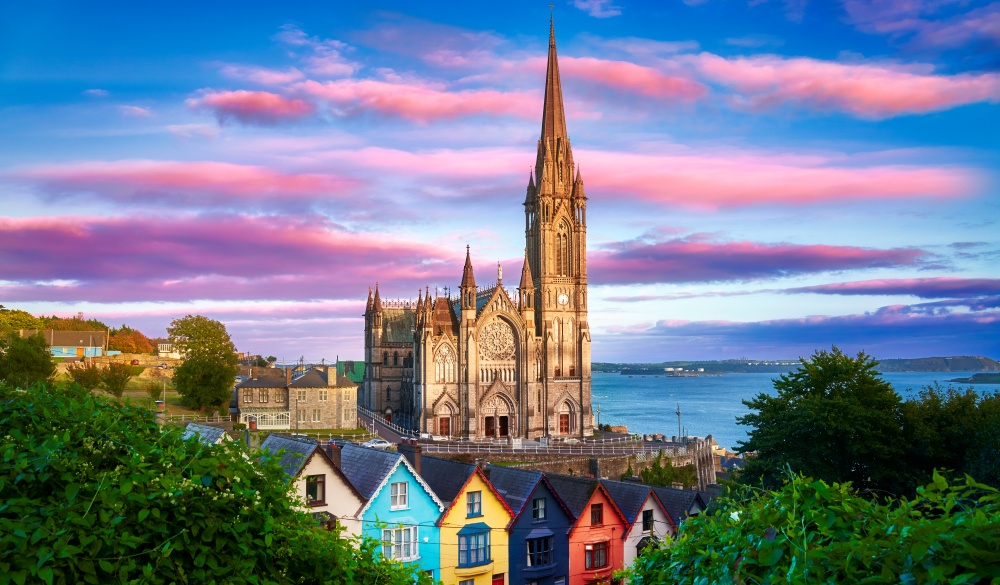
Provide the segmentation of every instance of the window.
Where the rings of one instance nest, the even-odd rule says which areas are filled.
[[[480,491],[467,492],[467,517],[480,516],[482,515],[482,492]]]
[[[534,498],[532,504],[532,518],[535,520],[540,520],[545,519],[546,515],[546,511],[545,506],[546,501],[545,498]]]
[[[383,352],[383,365],[388,365],[388,352]]]
[[[415,559],[419,557],[418,546],[418,530],[416,526],[408,526],[392,529],[383,529],[383,556],[388,559],[394,559],[403,561],[407,561]]]
[[[393,366],[398,366],[399,356],[398,352],[394,352],[393,357]]]
[[[531,539],[527,540],[527,566],[532,567],[537,567],[547,565],[553,562],[553,537],[545,537],[541,538]]]
[[[244,397],[244,402],[247,403],[252,403],[253,401],[253,391],[251,390],[246,390],[243,395]]]
[[[468,580],[463,580],[459,581],[459,585],[475,585],[475,580],[473,579],[466,579]]]
[[[481,532],[459,535],[459,567],[466,567],[484,564],[490,561],[490,555],[489,530]]]
[[[319,409],[313,409],[312,412],[312,421],[315,422],[320,422],[321,420],[321,410]]]
[[[300,402],[305,402],[307,398],[307,395],[305,390],[298,390],[297,393],[297,401]]]
[[[267,403],[268,401],[268,391],[265,389],[260,389],[259,392],[259,402],[263,403]]]
[[[585,568],[589,570],[602,568],[608,566],[608,554],[609,542],[598,542],[600,543],[589,544],[585,546]]]
[[[591,526],[598,526],[603,525],[603,506],[601,503],[591,504]]]
[[[311,475],[306,477],[306,501],[308,505],[316,506],[325,504],[325,475]]]
[[[328,390],[320,390],[319,393],[319,401],[323,402],[327,401],[328,397]]]
[[[307,414],[306,410],[298,410],[297,413],[297,421],[299,422],[303,422],[303,423],[307,421]]]
[[[277,389],[275,393],[275,397],[274,401],[277,403],[283,403],[284,401],[284,390],[280,389]]]
[[[644,510],[642,520],[642,531],[646,533],[651,532],[653,525],[653,510]]]
[[[391,509],[394,510],[408,508],[408,484],[404,482],[391,483]]]

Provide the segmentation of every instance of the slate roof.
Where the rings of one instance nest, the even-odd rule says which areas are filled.
[[[26,338],[40,333],[51,347],[103,347],[105,344],[106,331],[69,331],[46,329],[44,330],[19,330],[21,336]]]
[[[225,430],[221,428],[193,423],[189,423],[182,433],[182,438],[186,440],[194,437],[203,444],[210,445],[218,444],[222,439],[225,434]]]
[[[608,480],[600,480],[624,515],[629,524],[633,524],[642,508],[645,501],[649,495],[651,489],[649,485],[627,482]]]
[[[280,457],[279,464],[290,478],[297,476],[315,450],[321,449],[314,439],[304,438],[295,438],[274,434],[270,434],[261,445],[261,450],[266,450],[272,453],[276,453],[282,449],[286,452]]]
[[[425,456],[421,460],[421,476],[439,498],[446,504],[453,501],[465,484],[475,469],[475,465]]]
[[[346,377],[336,373],[336,368],[331,368],[325,371],[321,368],[313,367],[304,374],[295,379],[289,384],[289,388],[314,388],[343,387],[355,387],[358,385]],[[336,376],[335,385],[331,386],[327,380],[330,374]]]
[[[546,474],[548,481],[559,497],[564,502],[575,519],[580,517],[600,481],[592,478],[554,474]]]
[[[416,315],[414,310],[410,308],[385,308],[383,311],[383,336],[382,338],[384,342],[413,342],[413,331],[416,325]]]
[[[671,517],[678,524],[688,516],[688,512],[694,504],[698,504],[703,510],[707,504],[698,492],[689,490],[685,490],[669,487],[654,486],[653,489]]]
[[[368,501],[403,456],[397,452],[390,452],[358,446],[347,442],[342,448],[341,455],[341,470],[358,491]]]
[[[510,467],[489,465],[490,475],[489,479],[500,495],[504,498],[508,505],[516,514],[520,513],[542,476],[541,472]]]
[[[236,386],[237,389],[252,388],[285,388],[285,379],[283,375],[281,378],[273,377],[253,379],[248,379]]]

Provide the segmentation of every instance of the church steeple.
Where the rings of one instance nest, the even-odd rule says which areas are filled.
[[[460,285],[461,307],[463,318],[474,318],[476,307],[476,299],[477,289],[474,277],[469,246],[467,246],[467,254],[463,273],[463,277]]]
[[[545,145],[551,137],[555,143],[557,139],[567,139],[565,115],[559,70],[553,20],[550,17],[550,30],[545,90],[542,125],[540,138]]]

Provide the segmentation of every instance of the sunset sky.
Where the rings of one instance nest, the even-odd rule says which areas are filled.
[[[469,244],[479,285],[495,283],[497,261],[503,262],[507,286],[516,286],[524,250],[524,197],[540,127],[549,16],[548,2],[287,2],[8,2],[0,6],[0,304],[34,314],[83,315],[162,337],[172,318],[199,313],[225,322],[239,350],[307,361],[362,358],[364,299],[378,280],[382,298],[415,298],[419,289],[456,290]],[[617,0],[558,0],[553,8],[569,131],[588,194],[590,313],[594,362],[732,358],[796,358],[833,345],[883,358],[1000,354],[1000,2],[936,0]]]

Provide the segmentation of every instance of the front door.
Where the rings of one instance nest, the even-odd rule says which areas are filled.
[[[485,417],[485,427],[484,432],[485,436],[493,437],[495,430],[495,420],[493,416]]]
[[[509,416],[499,416],[499,435],[502,437],[507,437],[509,433]]]
[[[439,434],[443,436],[450,436],[450,418],[446,417],[440,417],[439,420]]]
[[[494,574],[492,577],[492,585],[504,585],[505,581],[505,574]]]
[[[559,430],[560,434],[569,434],[569,414],[559,414]]]

